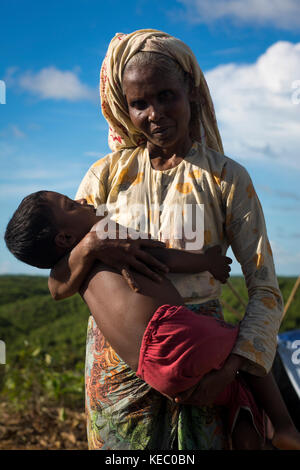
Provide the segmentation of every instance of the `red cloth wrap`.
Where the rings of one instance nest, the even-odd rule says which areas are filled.
[[[184,306],[177,306],[163,305],[156,310],[145,331],[140,350],[138,369],[135,374],[159,392],[174,398],[181,392],[197,384],[205,374],[214,369],[220,369],[231,351],[236,341],[239,330],[239,326],[233,326],[221,320],[195,313]],[[229,429],[231,433],[240,409],[244,408],[249,410],[257,431],[264,437],[263,413],[258,407],[246,383],[240,379],[236,379],[218,396],[214,404],[229,407]]]

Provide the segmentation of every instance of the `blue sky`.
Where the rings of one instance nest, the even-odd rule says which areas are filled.
[[[56,190],[73,198],[82,177],[93,162],[108,153],[106,122],[101,115],[98,93],[99,69],[110,39],[118,32],[128,32],[144,28],[160,29],[180,38],[192,48],[207,79],[214,103],[226,154],[246,166],[251,176],[263,206],[278,275],[299,275],[300,267],[300,42],[300,4],[298,0],[242,0],[182,0],[178,1],[136,0],[105,2],[90,0],[54,0],[47,2],[28,0],[2,0],[0,8],[1,18],[0,41],[0,79],[6,83],[6,104],[0,104],[0,232],[2,238],[8,220],[24,196],[38,189]],[[0,273],[48,273],[27,266],[14,259],[1,240],[0,245]],[[241,273],[238,264],[234,263],[233,273]]]

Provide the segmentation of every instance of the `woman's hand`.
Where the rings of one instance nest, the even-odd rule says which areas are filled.
[[[105,264],[118,270],[123,276],[129,285],[134,291],[138,291],[139,287],[134,278],[131,268],[159,283],[162,279],[158,273],[166,273],[169,271],[168,267],[153,256],[145,251],[144,248],[153,248],[157,247],[164,248],[166,243],[150,239],[139,239],[135,240],[129,239],[108,239],[100,240],[95,230],[87,235],[88,239],[89,251],[93,258],[99,260]]]
[[[221,251],[221,247],[217,245],[210,248],[205,251],[205,255],[207,258],[208,267],[207,269],[214,277],[216,279],[223,283],[225,283],[229,276],[231,269],[229,265],[232,263],[232,259],[228,257],[222,255]]]
[[[205,375],[198,384],[183,392],[179,396],[175,398],[175,402],[179,404],[187,404],[199,406],[212,405],[216,399],[224,390],[236,377],[236,375],[241,365],[244,361],[243,357],[233,354],[231,354],[226,361],[222,368],[218,370],[214,370]]]
[[[107,239],[101,240],[95,231],[88,233],[77,245],[52,268],[48,281],[49,290],[54,300],[60,300],[71,296],[78,292],[95,261],[99,260],[121,273],[129,285],[134,291],[138,291],[139,287],[136,282],[131,271],[131,268],[149,277],[158,283],[161,279],[159,274],[168,272],[168,268],[151,254],[146,252],[143,248],[150,247],[165,247],[165,243],[149,239],[140,239],[136,240],[126,239]]]
[[[212,405],[215,401],[219,394],[233,381],[235,376],[231,375],[227,375],[222,369],[216,370],[210,372],[203,377],[200,382],[190,389],[183,392],[177,397],[175,398],[175,402],[179,404],[186,404],[199,406]]]

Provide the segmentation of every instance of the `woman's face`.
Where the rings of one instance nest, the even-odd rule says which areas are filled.
[[[123,90],[127,100],[129,115],[133,125],[143,133],[147,139],[148,143],[148,148],[154,147],[164,149],[171,153],[185,152],[189,149],[191,142],[189,131],[189,124],[191,115],[189,93],[188,88],[178,76],[171,76],[154,66],[150,65],[145,67],[134,67],[125,72],[123,82]]]

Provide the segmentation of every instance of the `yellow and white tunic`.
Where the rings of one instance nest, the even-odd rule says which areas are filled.
[[[99,160],[91,166],[81,183],[75,199],[85,198],[96,207],[106,204],[108,211],[123,213],[124,201],[131,207],[137,205],[144,210],[145,230],[154,237],[166,241],[173,248],[189,249],[187,237],[179,238],[173,231],[176,226],[170,223],[170,208],[174,207],[184,213],[188,205],[204,206],[204,248],[220,244],[224,255],[230,245],[243,270],[249,295],[249,302],[241,324],[239,337],[233,352],[249,359],[243,369],[256,375],[263,375],[271,369],[276,349],[278,332],[283,312],[283,304],[275,272],[271,248],[268,239],[262,209],[251,180],[245,168],[231,159],[195,141],[185,158],[177,167],[168,170],[158,171],[152,168],[147,148],[143,145],[132,149],[126,149],[114,152]],[[171,279],[187,303],[197,304],[219,298],[221,293],[221,285],[209,272],[195,274],[169,274]],[[130,227],[140,230],[139,220],[133,217],[129,222]],[[164,237],[165,228],[170,229],[168,238]],[[122,224],[122,219],[115,216],[116,220]],[[159,211],[152,211],[159,206]]]

